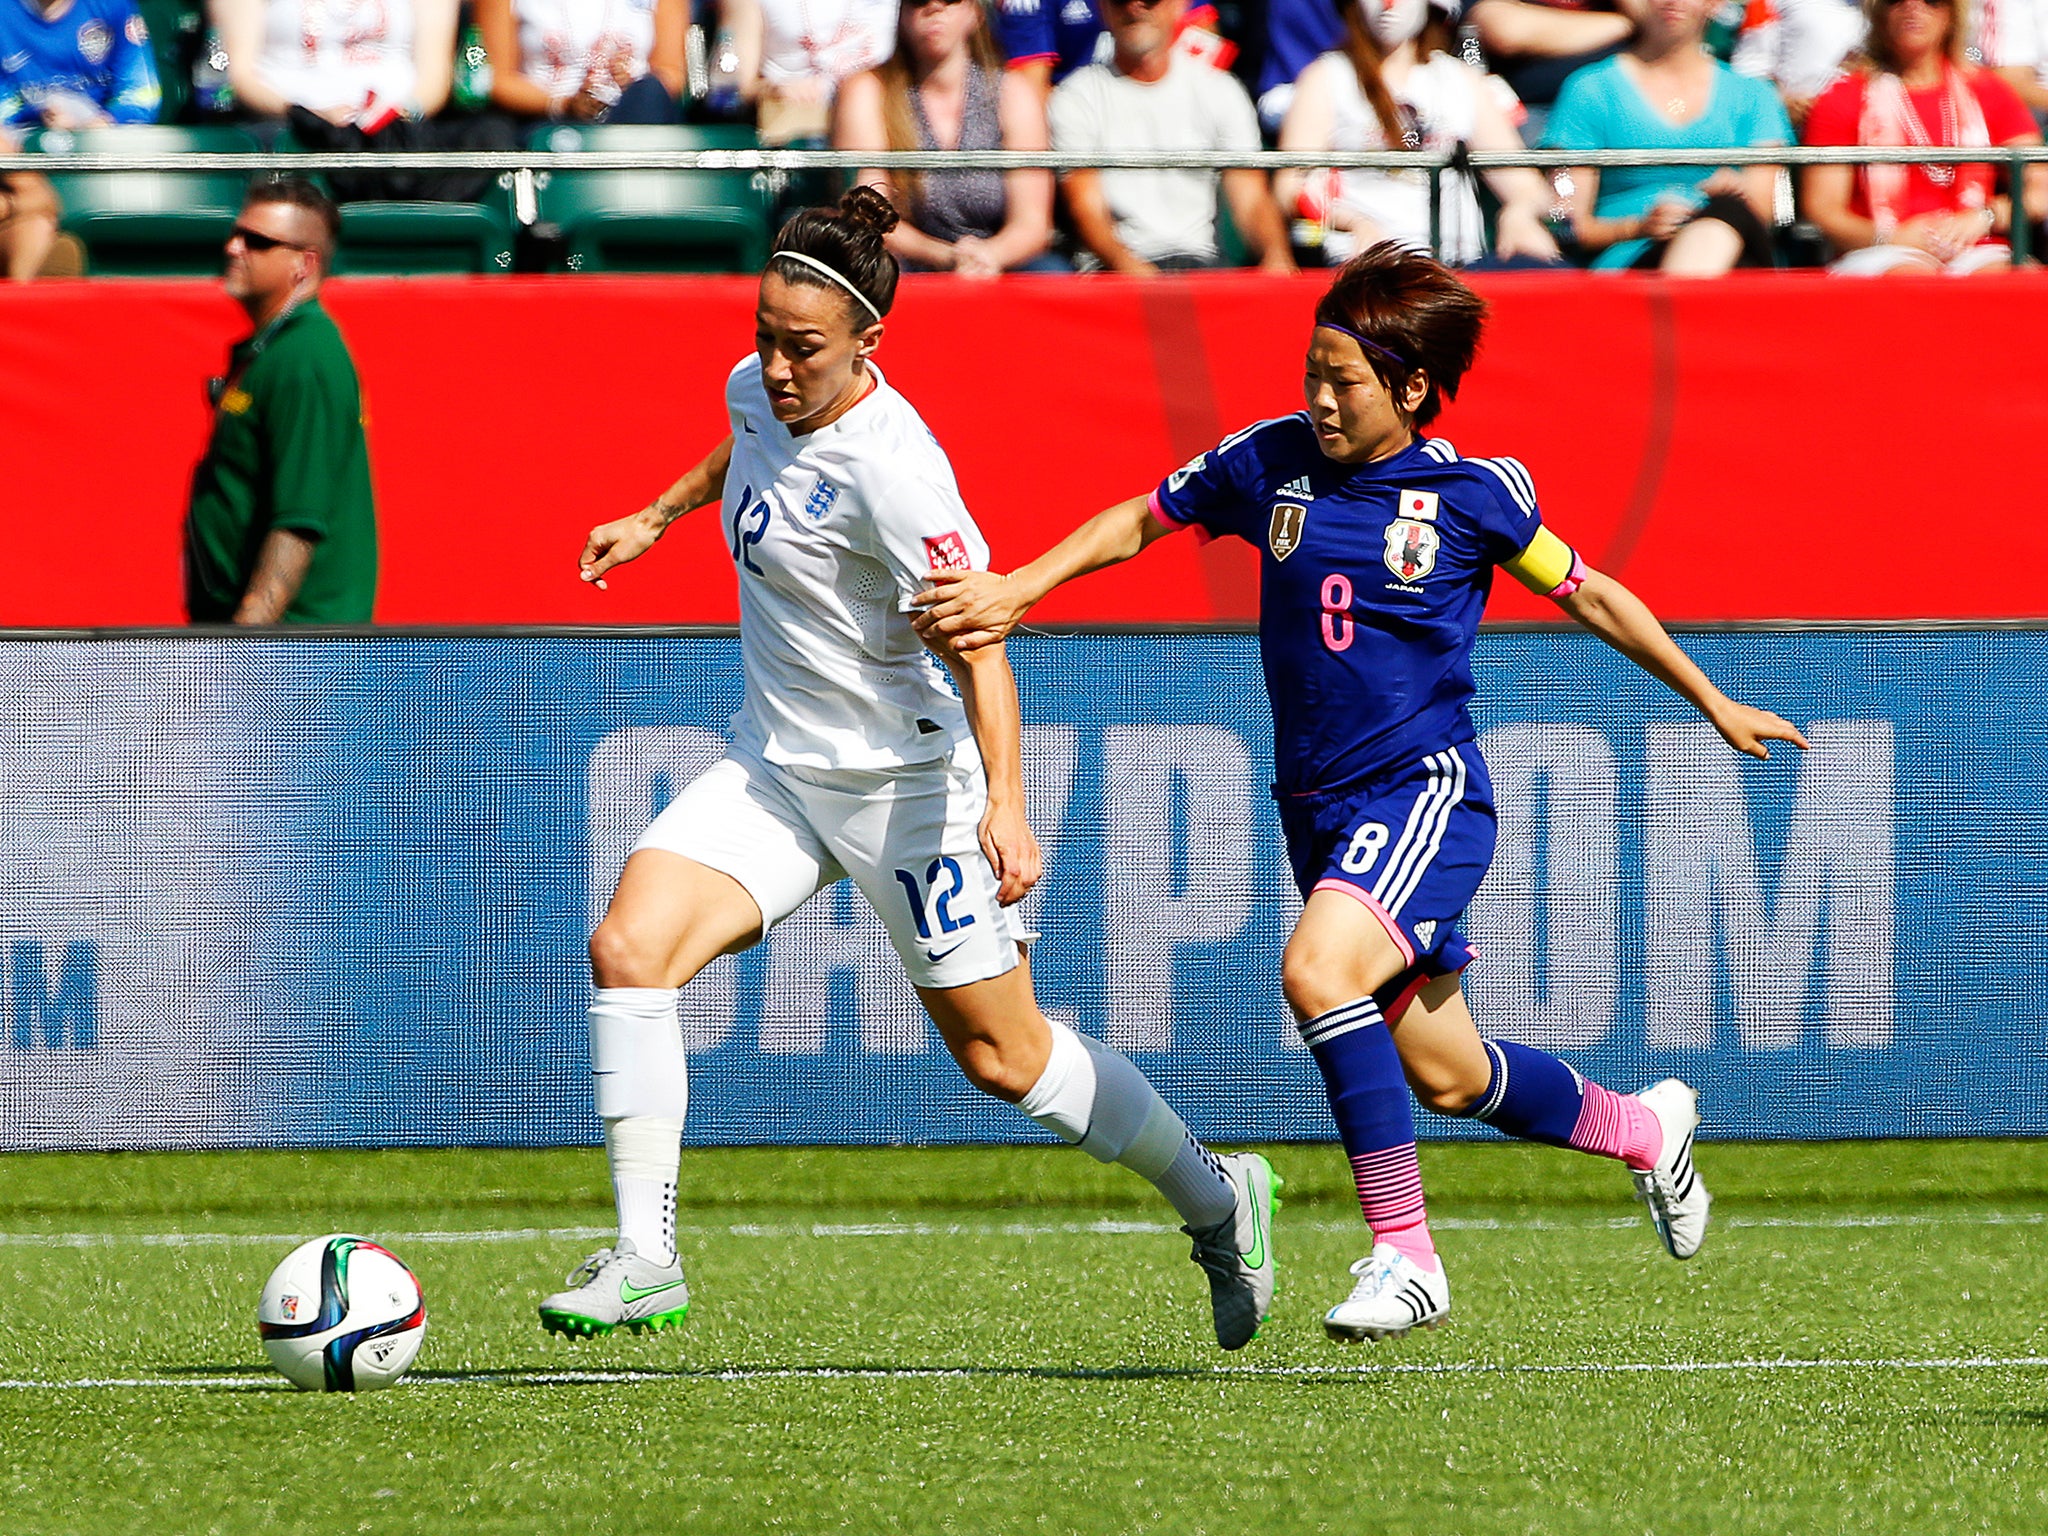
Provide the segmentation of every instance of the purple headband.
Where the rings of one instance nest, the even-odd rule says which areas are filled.
[[[1417,366],[1356,330],[1335,321],[1318,318],[1315,327],[1334,329],[1353,338],[1367,352],[1376,355],[1392,365],[1405,371],[1413,371]]]

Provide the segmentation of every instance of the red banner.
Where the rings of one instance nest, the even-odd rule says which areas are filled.
[[[1514,454],[1531,468],[1550,526],[1673,621],[1786,618],[2040,617],[2048,614],[2048,523],[2040,511],[2048,284],[2037,277],[1855,282],[1791,273],[1682,284],[1652,278],[1515,276],[1479,280],[1494,312],[1480,362],[1436,430],[1468,454]],[[421,624],[731,622],[737,610],[716,518],[680,523],[656,552],[597,592],[576,581],[574,559],[589,526],[642,505],[722,435],[722,379],[751,343],[752,281],[743,277],[337,280],[327,295],[365,379],[383,551],[379,620]],[[1296,408],[1308,315],[1322,282],[1229,274],[1140,283],[1111,278],[905,279],[879,360],[947,448],[1000,567],[1021,563],[1099,507],[1140,492],[1231,429]],[[108,626],[180,622],[179,541],[185,486],[208,429],[203,383],[247,324],[210,283],[101,281],[0,287],[0,414],[6,447],[0,522],[0,625]],[[1198,621],[1252,616],[1257,566],[1246,546],[1178,539],[1054,596],[1037,615],[1048,622]],[[1491,616],[1543,619],[1553,610],[1502,582]]]

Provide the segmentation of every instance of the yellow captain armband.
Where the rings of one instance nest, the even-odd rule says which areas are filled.
[[[1559,598],[1571,595],[1585,580],[1587,568],[1574,549],[1546,528],[1540,527],[1522,553],[1503,564],[1503,568],[1531,591],[1544,596]]]

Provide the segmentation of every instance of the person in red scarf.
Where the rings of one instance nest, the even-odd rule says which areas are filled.
[[[2043,136],[2011,85],[1994,72],[1968,62],[1962,0],[1863,0],[1869,28],[1862,67],[1834,83],[1814,104],[1806,125],[1805,142],[1814,145],[1985,147],[2040,144]],[[1946,272],[1955,276],[2010,269],[2011,197],[1996,194],[1997,168],[1989,164],[1809,165],[1802,174],[1804,210],[1841,254],[1832,270],[1846,274]],[[2027,168],[2021,216],[2039,220],[2048,208],[2048,165]]]

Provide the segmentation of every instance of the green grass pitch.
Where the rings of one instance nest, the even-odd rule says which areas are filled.
[[[1627,1533],[1631,1534],[2048,1532],[2048,1148],[2016,1142],[1705,1146],[1698,1160],[1719,1199],[1705,1251],[1687,1266],[1663,1256],[1616,1166],[1546,1149],[1464,1144],[1422,1153],[1455,1300],[1447,1327],[1371,1348],[1338,1347],[1318,1327],[1364,1243],[1337,1149],[1268,1148],[1287,1183],[1277,1312],[1250,1348],[1225,1356],[1210,1341],[1204,1285],[1167,1213],[1136,1180],[1061,1149],[704,1149],[685,1154],[681,1244],[694,1295],[686,1326],[661,1335],[574,1344],[541,1333],[533,1303],[595,1245],[610,1217],[597,1151],[13,1155],[0,1161],[0,1514],[9,1532],[800,1532]],[[431,1325],[417,1369],[397,1390],[353,1398],[295,1393],[265,1368],[252,1321],[261,1280],[295,1240],[329,1230],[362,1231],[390,1243],[423,1279]]]

